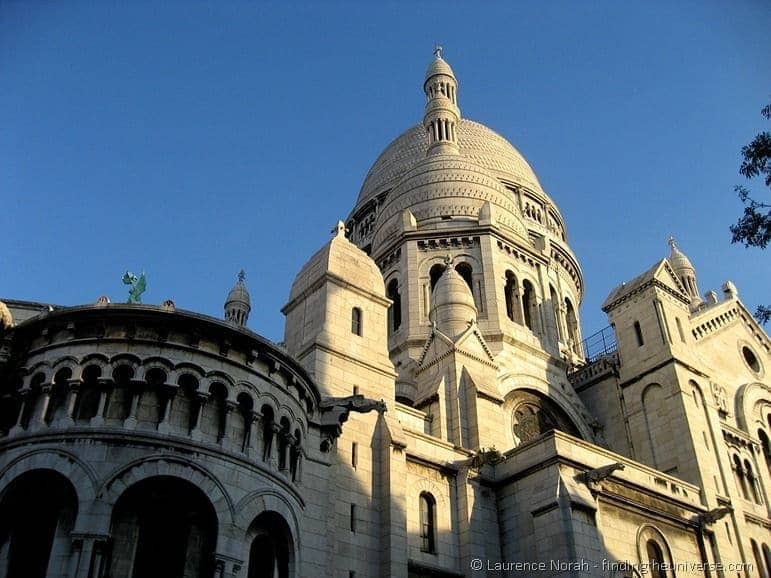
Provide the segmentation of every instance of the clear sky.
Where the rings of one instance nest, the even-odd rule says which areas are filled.
[[[758,112],[771,99],[771,3],[764,0],[608,2],[242,2],[0,2],[0,296],[69,305],[91,303],[104,293],[114,301],[126,300],[123,271],[148,272],[147,304],[173,299],[178,307],[222,317],[222,302],[243,266],[252,298],[251,328],[276,341],[283,338],[282,306],[300,266],[326,241],[335,222],[348,216],[369,166],[391,140],[423,118],[422,79],[437,40],[458,78],[462,116],[485,123],[511,141],[526,157],[567,221],[568,239],[582,265],[586,283],[581,319],[585,336],[607,325],[599,306],[611,289],[669,254],[666,239],[672,233],[696,267],[702,293],[732,278],[748,308],[771,301],[771,253],[730,244],[729,226],[742,211],[732,187],[744,180],[738,174],[741,146],[769,125]],[[767,193],[759,182],[750,187],[761,196]]]

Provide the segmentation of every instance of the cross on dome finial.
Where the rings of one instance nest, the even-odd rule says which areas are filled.
[[[242,284],[245,282],[245,277],[246,277],[244,269],[241,269],[239,273],[238,274],[238,281],[241,285]]]
[[[433,53],[436,58],[442,58],[442,52],[443,48],[440,44],[435,42],[434,46]]]
[[[675,239],[673,236],[669,236],[668,241],[670,248],[674,249],[676,248],[676,244]]]

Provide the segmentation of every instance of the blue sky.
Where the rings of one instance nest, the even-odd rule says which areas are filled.
[[[116,302],[127,299],[121,273],[145,269],[149,278],[146,303],[174,299],[178,307],[221,317],[223,300],[243,266],[254,303],[249,326],[275,341],[283,338],[281,309],[299,267],[326,241],[335,222],[349,214],[368,168],[388,142],[423,117],[422,78],[436,40],[459,78],[459,103],[464,116],[484,123],[509,139],[526,157],[567,221],[569,240],[582,265],[587,289],[581,310],[584,336],[607,325],[599,305],[615,285],[632,278],[669,252],[665,240],[672,233],[696,266],[702,293],[732,278],[749,308],[771,302],[769,253],[730,244],[729,226],[742,211],[732,187],[739,182],[740,147],[769,125],[758,113],[771,96],[771,4],[762,0],[650,2],[279,2],[2,2],[0,17],[0,296],[69,305],[94,302],[103,293]],[[750,187],[760,195],[768,194],[759,183]]]

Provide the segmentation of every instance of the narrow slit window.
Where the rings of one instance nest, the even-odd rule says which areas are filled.
[[[357,307],[352,308],[351,323],[351,329],[352,333],[358,336],[362,336],[362,310]]]
[[[637,342],[638,346],[642,346],[644,343],[643,335],[639,321],[635,321],[634,324],[634,329]]]

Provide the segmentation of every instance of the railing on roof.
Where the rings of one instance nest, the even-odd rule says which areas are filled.
[[[607,326],[601,330],[591,335],[582,341],[582,346],[587,364],[591,364],[599,358],[612,353],[616,351],[617,347],[615,332],[611,326]]]

